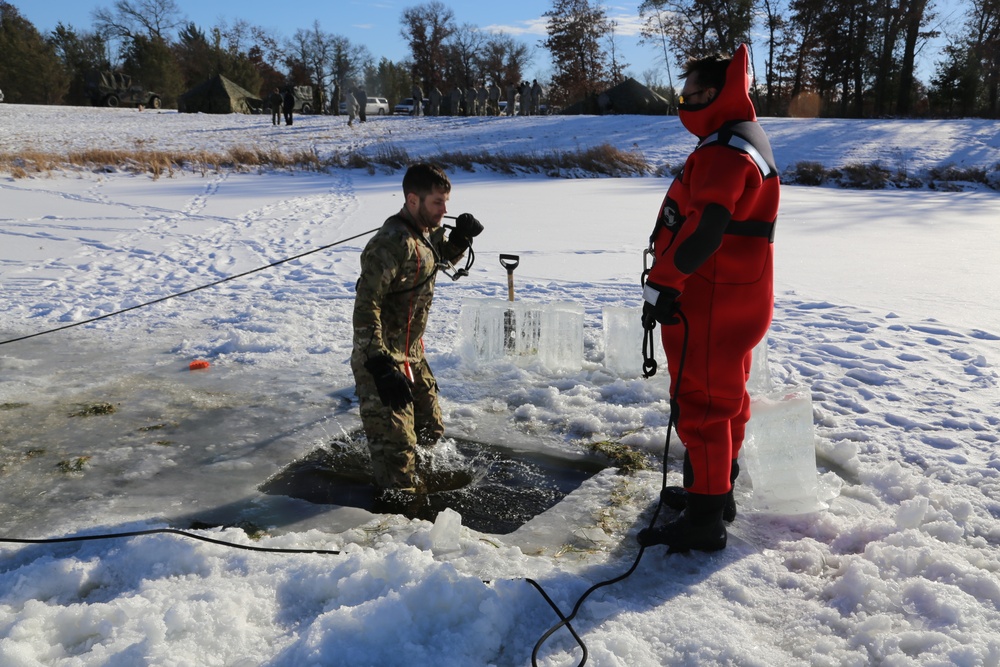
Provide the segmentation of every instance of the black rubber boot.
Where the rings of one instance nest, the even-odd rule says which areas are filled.
[[[713,496],[691,493],[687,493],[687,507],[679,518],[661,526],[640,531],[637,537],[639,544],[644,547],[662,544],[668,546],[668,553],[686,552],[691,550],[706,551],[717,551],[725,548],[728,536],[722,517],[723,509],[726,503],[726,495]]]
[[[685,509],[687,505],[687,492],[683,487],[677,486],[667,486],[661,492],[661,499],[664,505],[669,508],[680,511]],[[724,521],[730,523],[734,521],[737,515],[737,508],[733,490],[732,488],[726,496],[726,504],[724,508],[722,517]],[[737,460],[733,460],[731,470],[730,480],[733,485],[740,472],[739,465]]]

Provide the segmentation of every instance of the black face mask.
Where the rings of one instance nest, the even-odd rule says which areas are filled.
[[[701,110],[705,108],[711,104],[714,100],[714,98],[707,102],[699,104],[693,104],[687,103],[678,105],[678,109],[687,112],[696,112]]]

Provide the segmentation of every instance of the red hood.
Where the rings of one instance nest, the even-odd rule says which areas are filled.
[[[756,120],[756,114],[748,93],[750,82],[748,47],[744,44],[737,49],[727,70],[725,84],[714,100],[702,109],[695,111],[679,110],[679,116],[684,127],[699,138],[704,138],[730,121]]]

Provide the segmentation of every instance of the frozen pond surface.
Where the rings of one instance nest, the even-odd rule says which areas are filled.
[[[625,477],[610,467],[594,474],[550,508],[507,535],[482,533],[456,523],[452,509],[438,523],[262,493],[260,484],[358,427],[347,355],[359,241],[240,281],[76,329],[0,348],[0,536],[59,537],[181,524],[237,522],[247,516],[267,530],[253,545],[338,550],[340,555],[254,553],[163,535],[56,545],[2,545],[0,574],[0,664],[66,666],[212,664],[236,666],[326,664],[523,667],[556,614],[524,579],[533,577],[565,611],[593,584],[622,574],[638,553],[634,534],[650,521],[661,480],[656,470]],[[794,516],[755,511],[751,491],[742,475],[735,489],[740,510],[723,553],[667,556],[649,549],[632,576],[590,597],[575,623],[595,665],[732,664],[769,666],[899,664],[994,665],[1000,660],[1000,486],[1000,329],[996,192],[859,191],[785,187],[776,246],[776,312],[768,345],[776,387],[809,387],[816,462],[844,484],[825,510]],[[649,382],[608,370],[601,328],[604,307],[638,308],[641,254],[666,185],[665,179],[562,179],[457,171],[450,209],[473,212],[487,226],[476,247],[479,260],[467,280],[439,284],[425,348],[439,381],[449,436],[570,459],[584,458],[588,443],[610,439],[655,456],[662,452],[668,409],[664,372]],[[399,175],[336,170],[326,173],[178,173],[158,179],[121,173],[76,172],[0,179],[0,336],[24,335],[148,301],[363,232],[399,208]],[[324,117],[296,123],[291,133],[254,125],[257,120],[0,105],[1,145],[54,151],[94,145],[217,150],[247,142],[327,152],[349,144],[368,151],[405,146],[413,157],[448,147],[471,151],[571,149],[605,141],[674,165],[694,144],[672,120],[625,117],[372,122],[354,132]],[[833,167],[853,162],[994,168],[1000,147],[997,122],[765,120],[783,167],[805,158]],[[518,253],[517,299],[535,303],[572,302],[583,309],[583,360],[575,371],[504,360],[473,367],[458,352],[461,306],[468,298],[506,298],[506,276],[496,254]],[[544,667],[578,664],[580,651],[565,633],[556,633],[540,658]],[[232,543],[251,544],[245,531],[234,527],[204,531]],[[187,370],[196,358],[212,363],[207,371]]]

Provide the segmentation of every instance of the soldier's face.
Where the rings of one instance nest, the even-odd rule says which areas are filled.
[[[416,220],[420,224],[426,229],[433,229],[440,227],[443,216],[447,213],[447,209],[446,204],[451,194],[443,192],[437,188],[434,188],[431,194],[419,199],[415,194],[411,195],[416,202],[416,211],[412,211]]]

